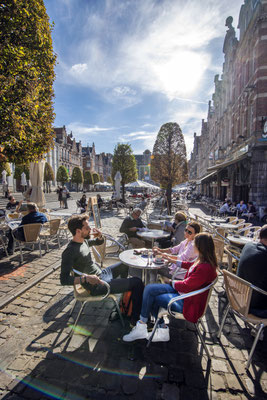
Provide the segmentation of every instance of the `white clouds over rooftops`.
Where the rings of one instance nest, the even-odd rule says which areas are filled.
[[[88,135],[92,136],[93,135],[97,135],[102,132],[108,131],[112,131],[116,128],[112,127],[110,127],[106,128],[97,126],[91,127],[88,126],[84,124],[82,124],[78,122],[72,122],[67,125],[67,129],[70,131],[72,131],[76,134],[80,136],[83,135]]]
[[[230,0],[219,2],[212,0],[206,0],[204,7],[202,1],[196,0],[185,0],[173,1],[167,0],[160,2],[153,0],[127,2],[119,7],[116,0],[101,2],[105,9],[95,8],[93,13],[89,6],[81,11],[86,15],[87,27],[81,30],[79,43],[76,48],[72,47],[70,59],[74,61],[71,65],[69,60],[64,62],[67,69],[64,79],[70,83],[72,78],[75,84],[79,83],[93,89],[102,89],[106,93],[110,90],[107,100],[111,102],[113,97],[125,98],[129,101],[129,97],[135,97],[137,92],[148,93],[161,93],[171,100],[181,96],[189,96],[204,85],[202,78],[207,69],[212,69],[210,53],[208,47],[210,41],[223,34],[224,27],[221,23],[221,15],[230,3]],[[125,24],[118,24],[119,16]],[[117,89],[127,88],[126,92]],[[121,31],[123,25],[123,36]]]

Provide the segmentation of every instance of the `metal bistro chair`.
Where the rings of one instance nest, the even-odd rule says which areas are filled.
[[[48,243],[54,239],[57,238],[58,243],[58,247],[60,248],[59,231],[61,220],[60,218],[56,219],[53,219],[44,224],[42,230],[40,234],[40,239],[44,239],[46,246],[47,251],[48,253],[49,249]]]
[[[96,262],[103,268],[107,267],[115,263],[120,261],[118,256],[120,252],[125,250],[125,247],[118,241],[111,236],[106,234],[102,234],[104,239],[103,243],[97,246],[93,246],[92,249],[93,254]],[[111,245],[107,246],[107,243],[112,243],[112,248]]]
[[[249,313],[250,303],[252,294],[254,290],[262,294],[267,296],[267,292],[259,288],[237,276],[228,271],[224,270],[223,272],[224,276],[225,288],[227,296],[229,303],[227,307],[221,323],[220,328],[217,335],[219,339],[220,338],[227,315],[231,311],[248,325],[256,330],[256,334],[249,356],[248,360],[246,364],[246,369],[248,369],[251,363],[252,357],[259,338],[263,328],[267,326],[267,318],[261,318]]]
[[[32,224],[29,224],[21,226],[17,228],[12,231],[12,236],[13,234],[15,244],[18,243],[20,251],[21,263],[23,263],[23,260],[22,245],[28,244],[32,244],[33,246],[37,243],[39,247],[40,257],[42,257],[41,245],[40,236],[39,237],[42,226],[42,223],[36,223]],[[18,229],[22,229],[23,228],[25,240],[21,240],[15,237],[15,233]]]
[[[208,294],[205,307],[202,315],[201,315],[196,323],[194,323],[196,329],[196,333],[199,337],[209,359],[211,358],[207,347],[204,339],[199,328],[199,324],[201,324],[204,331],[205,329],[203,324],[202,319],[206,312],[209,301],[211,296],[212,290],[218,279],[217,277],[214,281],[207,286],[201,289],[175,297],[168,303],[167,309],[160,308],[157,319],[150,337],[146,346],[149,347],[154,335],[160,320],[164,315],[168,315],[172,316],[177,319],[181,317],[184,318],[182,314],[171,310],[172,304],[176,302],[193,296],[198,295],[206,291],[209,291]]]
[[[103,295],[97,296],[91,296],[89,291],[85,289],[82,285],[78,284],[74,284],[74,293],[75,301],[71,311],[70,316],[72,315],[74,309],[77,302],[81,302],[81,307],[74,323],[71,328],[70,334],[70,338],[72,336],[78,323],[79,319],[86,304],[86,303],[91,302],[96,302],[103,301],[108,298],[113,300],[114,303],[120,319],[122,325],[124,328],[124,322],[120,310],[116,295],[114,294],[110,294],[110,286],[107,282],[103,281],[101,281],[103,285],[105,285],[107,289],[107,293]],[[73,274],[80,275],[86,275],[77,270],[73,269]]]

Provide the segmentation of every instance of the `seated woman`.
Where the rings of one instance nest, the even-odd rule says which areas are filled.
[[[186,225],[186,215],[182,212],[177,212],[174,217],[174,221],[171,226],[167,226],[167,227],[163,229],[166,230],[170,232],[170,234],[169,238],[164,238],[156,240],[159,244],[160,248],[165,249],[170,247],[171,246],[177,245],[181,243],[181,242],[184,238],[184,233]]]
[[[79,201],[81,209],[81,213],[83,213],[87,212],[87,208],[88,206],[86,196],[84,193]]]
[[[150,284],[146,286],[143,295],[142,305],[140,319],[130,333],[123,336],[123,341],[130,342],[139,339],[149,339],[149,335],[147,329],[147,322],[151,313],[156,319],[160,307],[166,308],[171,299],[182,294],[187,293],[203,288],[215,280],[217,276],[217,262],[214,243],[211,235],[207,233],[200,233],[195,236],[195,246],[198,253],[198,258],[194,263],[186,262],[181,262],[182,267],[187,269],[187,273],[184,280],[180,281],[172,281],[168,284]],[[191,322],[196,323],[204,311],[208,294],[208,291],[177,302],[172,305],[172,311],[183,313],[185,319]],[[165,324],[163,319],[161,319],[152,341],[157,342],[170,340],[169,329]]]
[[[164,267],[159,270],[158,269],[158,273],[164,276],[172,279],[177,272],[177,263],[176,265],[177,260],[182,261],[186,261],[191,262],[195,260],[197,256],[197,252],[194,245],[194,241],[195,235],[200,232],[200,225],[195,222],[191,222],[187,224],[185,231],[184,229],[184,234],[185,240],[180,243],[179,245],[165,249],[159,249],[158,247],[154,247],[153,250],[156,255],[158,254],[162,256],[162,258],[173,264],[169,267]],[[180,278],[184,277],[179,272]],[[185,270],[184,273],[185,276]]]
[[[100,194],[97,194],[97,201],[99,209],[103,206],[103,199],[102,199]]]

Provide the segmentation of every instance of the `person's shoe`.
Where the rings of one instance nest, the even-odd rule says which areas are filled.
[[[157,328],[153,337],[152,342],[168,342],[170,340],[169,327],[165,327],[167,328]],[[152,332],[148,334],[148,341],[152,334]]]
[[[137,322],[136,326],[133,328],[129,334],[123,336],[123,341],[128,342],[129,342],[140,339],[147,339],[148,335],[147,329],[147,325],[139,322]]]

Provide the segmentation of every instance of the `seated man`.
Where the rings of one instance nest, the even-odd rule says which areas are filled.
[[[8,198],[9,201],[6,206],[6,209],[9,210],[13,211],[18,210],[20,205],[21,205],[22,201],[20,202],[15,200],[14,196],[12,195],[11,194]]]
[[[230,216],[234,215],[233,214],[231,211],[230,207],[231,205],[231,201],[229,200],[227,200],[222,206],[219,211],[219,214],[224,214]]]
[[[247,211],[247,207],[243,200],[241,200],[240,203],[238,203],[236,207],[237,211],[237,215],[240,216],[244,213],[247,213],[248,209]]]
[[[38,211],[38,206],[34,203],[28,203],[27,205],[27,209],[29,213],[23,217],[20,226],[36,223],[42,223],[42,224],[48,221],[46,215]],[[8,246],[7,250],[9,254],[13,254],[14,250],[14,239],[10,229],[7,235],[9,239]],[[20,228],[15,232],[14,237],[20,240],[25,241],[23,228]]]
[[[111,293],[120,293],[132,291],[132,323],[138,320],[141,308],[143,289],[143,283],[138,277],[128,278],[128,267],[121,263],[117,263],[102,270],[99,266],[92,261],[90,250],[91,246],[103,244],[103,239],[100,231],[94,228],[95,239],[89,241],[91,228],[88,221],[90,216],[86,215],[75,215],[68,221],[68,227],[73,236],[72,240],[62,254],[61,272],[60,279],[62,285],[71,285],[80,283],[85,288],[89,291],[92,296],[102,295],[106,293],[106,287],[102,283],[103,280],[110,285]],[[72,269],[76,269],[85,275],[72,277]],[[114,279],[118,277],[119,275],[121,279]]]
[[[145,241],[139,238],[136,233],[140,228],[144,228],[145,226],[142,221],[140,217],[142,210],[139,208],[134,208],[132,212],[131,216],[128,216],[124,219],[120,228],[120,232],[122,233],[126,233],[127,234],[129,238],[129,242],[132,244],[133,248],[141,248],[145,247]]]
[[[247,243],[244,247],[241,254],[239,263],[237,271],[237,275],[243,279],[266,291],[267,291],[267,225],[264,225],[259,232],[259,236],[260,240],[258,243]],[[267,318],[267,296],[260,293],[256,291],[253,291],[250,306],[249,312],[259,317],[263,318]]]
[[[147,205],[147,201],[146,201],[144,196],[141,197],[141,201],[138,205],[138,209],[139,207],[143,212],[144,210]]]

